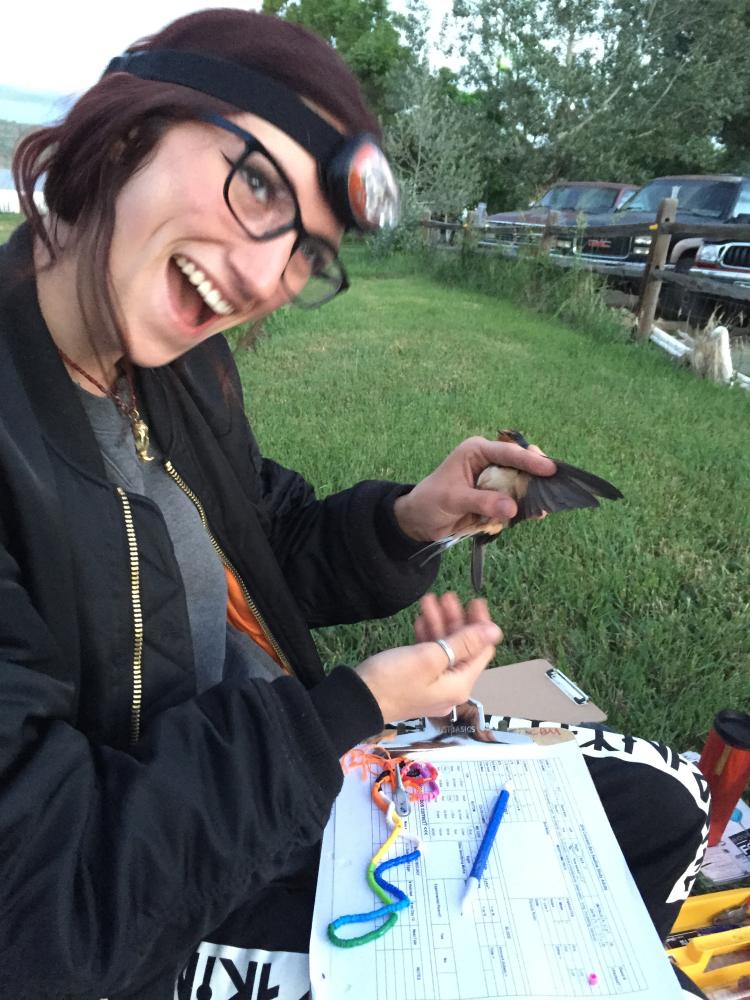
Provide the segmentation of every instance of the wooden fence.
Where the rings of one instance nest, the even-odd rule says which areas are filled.
[[[724,281],[675,271],[667,262],[670,237],[693,236],[709,242],[732,241],[750,241],[750,225],[715,224],[693,225],[676,222],[677,200],[665,198],[660,204],[654,222],[616,225],[579,227],[554,225],[551,212],[545,225],[505,223],[477,225],[424,220],[421,225],[425,229],[461,234],[460,242],[468,238],[474,239],[480,249],[514,253],[523,245],[536,248],[539,253],[548,253],[557,238],[586,239],[648,236],[652,238],[645,265],[636,262],[615,264],[593,261],[574,254],[564,255],[550,254],[548,259],[560,266],[577,266],[610,276],[640,281],[637,337],[642,340],[650,336],[654,323],[655,313],[662,285],[671,284],[688,291],[711,295],[734,302],[750,304],[750,290]],[[518,237],[518,243],[497,239],[499,232]]]

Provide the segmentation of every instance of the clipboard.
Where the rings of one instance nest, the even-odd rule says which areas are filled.
[[[338,1000],[346,995],[365,1000],[455,1000],[459,997],[492,1000],[511,996],[523,1000],[573,1000],[597,996],[627,1000],[675,1000],[683,994],[614,836],[576,740],[548,745],[499,746],[469,743],[458,737],[437,747],[409,751],[416,761],[425,759],[437,767],[441,791],[436,799],[415,804],[406,823],[407,838],[420,838],[422,857],[402,857],[400,873],[393,876],[411,902],[389,934],[359,948],[333,947],[327,931],[330,921],[351,914],[367,914],[377,901],[364,876],[369,861],[390,835],[386,819],[372,799],[371,785],[356,766],[346,776],[324,832],[310,942],[310,971],[312,1000]],[[500,786],[509,779],[515,785],[470,918],[461,916],[466,877],[477,855]],[[389,861],[409,848],[393,846]],[[594,989],[589,972],[595,971],[600,982]]]
[[[605,722],[607,714],[593,703],[587,694],[562,672],[544,659],[534,659],[485,670],[477,681],[470,698],[479,703],[485,715],[500,715],[532,720],[549,721],[572,724]]]

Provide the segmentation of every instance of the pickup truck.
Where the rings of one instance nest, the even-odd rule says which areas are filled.
[[[747,325],[750,314],[750,303],[722,296],[722,286],[750,289],[750,242],[727,242],[723,243],[705,243],[697,252],[689,274],[709,278],[717,282],[716,293],[684,292],[681,312],[697,325],[705,325],[712,315],[717,315],[723,320],[739,326]]]
[[[666,264],[686,273],[694,265],[698,252],[710,238],[701,234],[701,227],[711,224],[750,224],[750,176],[723,175],[694,175],[661,177],[648,182],[616,212],[587,218],[588,226],[600,228],[640,223],[645,225],[654,222],[660,201],[668,197],[677,198],[678,204],[676,221],[697,227],[695,231],[672,237]],[[629,236],[598,234],[589,238],[584,231],[571,231],[571,235],[558,237],[552,249],[554,253],[575,256],[606,265],[628,266],[628,277],[619,276],[614,283],[628,291],[638,290],[653,237],[646,232]],[[671,284],[663,290],[660,301],[660,312],[666,318],[676,318],[684,311],[682,289]]]
[[[677,222],[697,225],[696,233],[672,238],[667,263],[688,271],[704,241],[699,228],[708,224],[750,224],[750,177],[729,175],[691,175],[656,178],[644,186],[618,210],[609,214],[589,216],[586,223],[592,227],[619,226],[640,223],[645,225],[654,221],[659,204],[664,198],[672,197],[678,200]],[[628,263],[645,265],[652,239],[647,233],[631,236],[587,236],[585,230],[558,238],[555,249],[559,253],[574,253],[583,258],[606,264]]]
[[[592,181],[559,182],[547,189],[544,195],[525,209],[492,214],[486,220],[487,224],[493,227],[492,237],[499,242],[511,245],[536,242],[541,236],[544,227],[548,221],[555,225],[575,224],[578,219],[611,212],[623,206],[638,189],[636,185],[621,183]]]

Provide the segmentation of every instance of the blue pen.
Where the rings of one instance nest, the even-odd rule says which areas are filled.
[[[465,890],[461,906],[461,915],[470,911],[481,879],[487,864],[490,852],[494,842],[512,790],[512,782],[508,781],[505,784],[498,797],[492,812],[488,825],[481,842],[479,850],[465,885]]]

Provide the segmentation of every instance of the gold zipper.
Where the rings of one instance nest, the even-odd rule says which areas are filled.
[[[223,564],[236,580],[249,607],[285,670],[293,676],[293,672],[289,662],[275,638],[270,631],[263,617],[251,596],[242,578],[224,552],[210,528],[202,503],[196,495],[185,482],[169,460],[164,463],[165,470],[196,507],[203,525],[212,544]]]
[[[144,632],[140,590],[140,575],[138,547],[131,506],[128,496],[122,488],[117,486],[116,490],[122,504],[129,555],[131,583],[131,601],[133,614],[134,632],[133,673],[133,689],[131,707],[130,740],[133,745],[139,741],[141,723],[142,693],[142,663]]]

